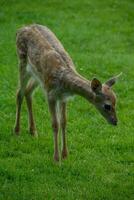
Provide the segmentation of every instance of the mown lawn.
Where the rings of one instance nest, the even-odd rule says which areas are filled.
[[[13,0],[0,0],[0,200],[26,200],[65,199],[74,200],[78,199],[99,200],[134,200],[134,97],[134,0],[76,0],[72,1],[66,0],[31,0],[25,0],[21,1]],[[34,97],[34,111],[39,135],[38,139],[31,138],[27,130],[27,116],[25,102],[23,106],[21,136],[16,138],[13,134],[13,129],[15,118],[15,97],[17,86],[18,77],[17,60],[15,44],[15,34],[17,29],[22,26],[31,23],[37,23],[46,25],[54,31],[72,57],[78,71],[88,79],[95,77],[99,78],[102,82],[114,75],[123,72],[122,76],[114,88],[118,98],[117,112],[119,119],[118,127],[111,127],[90,104],[80,97],[77,97],[68,104],[68,135],[69,157],[66,161],[62,161],[59,165],[55,165],[52,160],[53,154],[53,139],[48,108],[43,95],[39,89]]]

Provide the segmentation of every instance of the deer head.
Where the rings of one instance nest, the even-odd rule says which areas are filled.
[[[95,94],[95,99],[94,104],[95,106],[103,116],[109,123],[113,125],[117,125],[117,119],[115,107],[116,105],[116,96],[114,92],[112,90],[112,86],[114,85],[118,78],[121,74],[120,72],[120,74],[110,79],[103,84],[101,84],[101,83],[98,79],[94,78],[91,82],[91,86],[92,90]]]

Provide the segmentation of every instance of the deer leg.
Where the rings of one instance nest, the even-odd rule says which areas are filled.
[[[20,69],[19,71],[20,75],[20,84],[19,88],[17,92],[16,99],[16,117],[15,126],[14,130],[17,135],[19,134],[20,128],[20,120],[21,106],[23,101],[24,93],[25,95],[25,90],[27,83],[29,79],[29,76],[27,72],[26,71],[26,61],[24,60],[20,60],[20,67],[19,65]]]
[[[35,136],[37,135],[36,130],[36,128],[33,115],[32,100],[32,94],[34,90],[38,85],[36,81],[34,80],[30,80],[26,88],[25,92],[25,96],[28,110],[29,122],[29,131],[31,134],[31,135]]]
[[[60,118],[60,122],[62,134],[62,158],[65,159],[66,158],[68,153],[67,148],[66,133],[66,103],[64,102],[62,102],[60,106],[60,113],[61,111]]]
[[[57,114],[57,109],[56,111],[57,107],[57,102],[54,100],[50,100],[48,99],[50,114],[51,112],[52,124],[53,131],[54,137],[54,159],[55,161],[59,161],[59,153],[58,142],[58,138],[59,124]]]

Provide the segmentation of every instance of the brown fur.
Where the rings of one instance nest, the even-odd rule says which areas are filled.
[[[19,56],[19,64],[20,84],[19,89],[17,93],[17,106],[16,115],[15,132],[19,135],[20,127],[20,114],[22,101],[24,96],[25,96],[27,104],[29,116],[29,128],[32,135],[36,135],[36,129],[32,109],[32,94],[35,88],[40,84],[45,92],[47,98],[52,120],[52,126],[54,134],[54,158],[57,162],[59,160],[58,139],[58,134],[60,126],[62,130],[62,145],[63,143],[62,152],[62,158],[67,157],[67,147],[65,134],[66,126],[66,104],[68,97],[77,94],[82,96],[92,103],[101,113],[109,122],[114,124],[117,121],[115,111],[115,96],[111,89],[105,84],[101,85],[101,83],[96,79],[91,81],[87,80],[76,72],[74,65],[72,60],[62,45],[53,33],[46,27],[39,25],[32,25],[30,26],[24,27],[18,30],[16,39],[18,58]],[[112,104],[112,111],[106,112],[103,107],[106,101]],[[58,114],[59,116],[60,119],[58,119]]]

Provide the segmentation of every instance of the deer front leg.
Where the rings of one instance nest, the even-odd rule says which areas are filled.
[[[66,103],[64,102],[62,102],[60,106],[61,114],[60,118],[60,122],[62,134],[62,157],[63,159],[67,158],[68,151],[67,148],[66,133],[66,120],[67,122],[66,115]]]
[[[56,106],[57,108],[57,102],[54,100],[52,100],[48,99],[50,114],[51,112],[52,124],[53,131],[54,137],[54,159],[55,161],[59,161],[59,154],[58,139],[59,124],[58,120]]]

